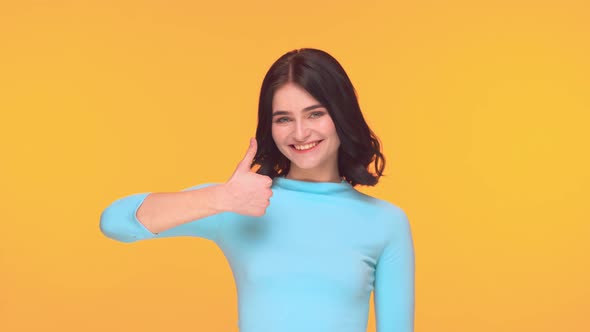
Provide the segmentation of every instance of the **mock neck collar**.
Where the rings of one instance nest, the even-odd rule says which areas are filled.
[[[289,179],[284,177],[278,176],[273,179],[275,185],[281,188],[289,190],[302,192],[324,194],[332,194],[344,192],[349,191],[354,189],[347,181],[343,179],[340,183],[332,182],[316,182],[299,180]]]

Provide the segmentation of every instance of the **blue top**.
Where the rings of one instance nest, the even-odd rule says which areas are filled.
[[[411,332],[414,325],[414,282],[415,264],[413,243],[409,221],[402,209],[386,201],[369,196],[356,190],[347,182],[311,182],[275,177],[271,188],[273,192],[265,214],[260,217],[246,216],[231,212],[223,212],[197,220],[154,234],[142,225],[136,217],[136,211],[149,193],[132,194],[115,201],[102,212],[100,223],[101,232],[108,237],[121,242],[132,242],[145,239],[178,236],[193,236],[213,240],[224,253],[232,270],[238,295],[238,325],[241,332],[366,332],[370,295],[373,290],[377,332]],[[190,190],[208,186],[217,183],[206,183],[186,189]]]

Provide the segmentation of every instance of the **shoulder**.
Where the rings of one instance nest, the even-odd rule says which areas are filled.
[[[409,229],[410,225],[409,219],[407,213],[400,206],[389,201],[364,194],[359,192],[360,197],[371,204],[382,223],[382,226],[386,231],[393,232],[406,229]]]
[[[406,217],[406,214],[402,208],[395,204],[389,201],[368,195],[359,191],[356,191],[355,198],[361,201],[363,201],[371,205],[375,209],[379,211],[383,215],[387,217],[397,219]]]

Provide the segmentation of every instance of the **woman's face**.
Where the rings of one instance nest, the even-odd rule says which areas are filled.
[[[289,177],[322,181],[328,181],[338,179],[338,150],[340,143],[334,124],[326,108],[322,105],[303,88],[293,83],[287,83],[276,91],[272,103],[272,136],[276,145],[283,155],[291,161]]]

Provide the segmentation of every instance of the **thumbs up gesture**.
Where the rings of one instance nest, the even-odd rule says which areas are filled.
[[[251,138],[249,147],[246,154],[237,167],[228,181],[223,186],[225,194],[223,199],[225,200],[224,204],[227,208],[226,210],[244,215],[255,216],[261,216],[265,214],[267,208],[270,203],[269,199],[272,195],[271,185],[273,180],[270,177],[252,172],[250,168],[252,162],[256,154],[257,148],[257,142],[255,138]]]

